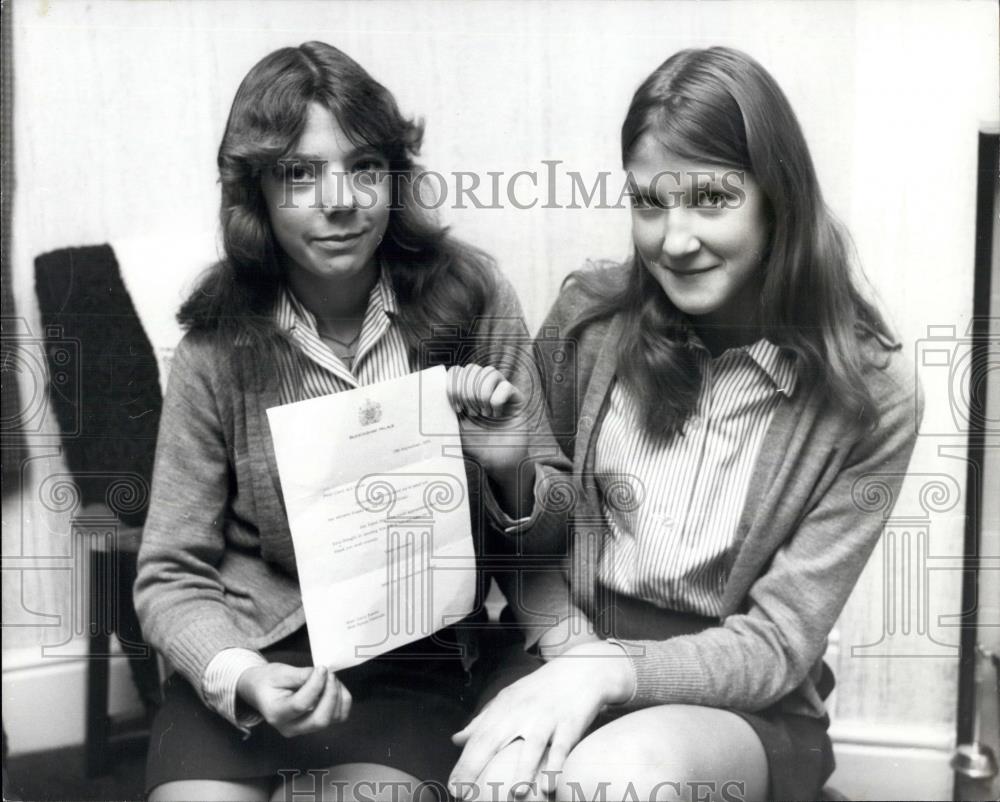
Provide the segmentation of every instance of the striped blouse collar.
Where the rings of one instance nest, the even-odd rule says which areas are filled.
[[[798,373],[793,356],[768,340],[761,339],[745,347],[746,352],[772,381],[777,391],[789,397],[793,394],[796,386]]]
[[[301,302],[287,285],[283,285],[275,308],[275,319],[278,326],[284,331],[291,332],[299,326],[303,326],[313,333],[317,333],[316,317]],[[369,295],[364,324],[368,323],[370,318],[385,316],[391,317],[398,314],[398,302],[385,270],[383,268]]]
[[[773,384],[776,391],[788,397],[794,393],[798,377],[794,356],[765,338],[761,338],[751,344],[728,349],[717,358],[724,359],[728,354],[743,352],[760,368]],[[708,350],[695,331],[689,328],[686,332],[689,346],[708,354]]]
[[[355,374],[320,340],[315,317],[294,294],[286,284],[281,290],[274,311],[275,320],[280,329],[287,332],[305,354],[316,363],[339,376],[352,385],[356,385]],[[378,280],[370,292],[357,350],[353,362],[353,370],[357,371],[358,367],[367,354],[389,329],[398,311],[398,301],[384,268],[381,268]]]

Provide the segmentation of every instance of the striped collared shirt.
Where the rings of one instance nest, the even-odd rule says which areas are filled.
[[[701,367],[703,379],[696,406],[681,435],[664,440],[649,437],[642,429],[636,403],[622,382],[615,380],[597,442],[595,468],[604,493],[603,511],[610,528],[599,562],[600,579],[609,588],[671,609],[709,616],[718,616],[726,580],[725,556],[733,544],[753,468],[769,423],[782,395],[790,396],[796,387],[795,361],[767,340],[726,351],[714,360],[698,339],[692,336],[691,346]],[[611,486],[622,474],[638,480],[632,503],[615,506],[613,500],[622,490]]]
[[[396,296],[384,271],[371,291],[352,366],[348,367],[321,339],[318,333],[315,316],[286,288],[281,291],[274,313],[277,325],[289,335],[296,348],[284,351],[279,362],[281,404],[285,404],[330,394],[406,375],[417,368],[410,364],[409,350],[399,326],[393,323],[398,311]]]

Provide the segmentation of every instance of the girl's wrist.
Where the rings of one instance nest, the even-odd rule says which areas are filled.
[[[258,705],[256,691],[256,682],[260,667],[251,667],[243,671],[237,680],[236,687],[237,705],[241,701],[254,710],[258,710]]]
[[[607,661],[613,668],[614,679],[609,687],[610,692],[604,703],[614,705],[625,704],[633,698],[635,692],[636,682],[635,669],[624,648],[614,643],[606,642],[608,649],[614,654]]]
[[[627,703],[634,695],[636,681],[634,667],[624,648],[616,643],[602,640],[602,641],[582,643],[567,650],[561,657],[573,659],[590,658],[597,661],[596,666],[602,679],[600,683],[602,704],[617,705]]]

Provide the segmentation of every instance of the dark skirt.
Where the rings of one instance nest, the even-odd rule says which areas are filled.
[[[770,781],[769,799],[786,800],[814,800],[820,798],[822,788],[835,767],[831,743],[828,734],[829,718],[790,714],[775,707],[753,713],[729,710],[749,724],[761,741],[767,757]],[[665,610],[648,603],[601,588],[595,596],[600,602],[601,615],[590,614],[599,636],[632,639],[665,640],[678,635],[693,634],[712,626],[718,626],[718,620]],[[488,673],[477,707],[481,708],[503,688],[542,665],[542,659],[524,651],[522,643],[509,635],[503,645],[497,644],[490,650],[489,666],[482,666]],[[620,712],[610,710],[600,715],[588,732],[592,732],[630,710],[625,708]],[[833,689],[833,676],[824,663],[824,676],[818,689],[824,700]]]
[[[305,789],[313,783],[309,776],[296,783],[297,773],[348,763],[371,763],[390,766],[426,782],[444,784],[459,755],[449,738],[467,722],[475,695],[458,654],[454,631],[445,629],[432,639],[425,639],[336,674],[354,698],[348,720],[315,733],[286,738],[264,721],[253,728],[248,738],[204,704],[190,684],[175,673],[164,684],[164,702],[152,724],[146,774],[146,793],[160,784],[178,780],[242,780],[273,778],[276,784],[284,778]],[[299,666],[312,666],[307,632],[304,628],[261,652],[270,661]]]

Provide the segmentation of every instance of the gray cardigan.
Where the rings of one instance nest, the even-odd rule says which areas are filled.
[[[778,704],[787,711],[821,716],[825,709],[816,689],[828,636],[881,533],[883,515],[863,509],[866,482],[889,485],[895,497],[914,446],[923,404],[912,368],[899,352],[879,352],[878,363],[866,369],[865,379],[878,407],[880,422],[874,433],[855,434],[846,415],[832,406],[824,393],[802,377],[793,396],[780,401],[760,450],[729,559],[720,627],[663,641],[624,641],[637,677],[633,704],[690,703],[752,711]],[[542,496],[532,540],[571,553],[566,572],[575,606],[587,610],[593,597],[597,565],[595,542],[582,543],[602,526],[601,497],[593,473],[595,443],[615,371],[623,321],[621,316],[592,323],[576,336],[577,380],[546,383],[551,422],[564,455],[541,466],[551,489],[563,482],[552,503]],[[590,302],[581,290],[572,284],[563,291],[546,320],[538,343],[543,364]],[[533,611],[565,615],[567,594],[563,591],[532,602]],[[575,503],[567,523],[567,480]],[[541,634],[529,633],[529,642]]]
[[[235,348],[235,362],[231,365],[209,335],[193,332],[184,336],[174,356],[161,418],[151,499],[138,558],[138,575],[133,594],[145,639],[201,693],[205,667],[218,652],[229,647],[261,649],[294,632],[305,623],[292,543],[265,409],[280,404],[277,382],[263,383],[262,369],[247,348]],[[517,352],[531,346],[514,288],[498,273],[497,290],[467,345],[482,352],[483,358],[502,368],[517,361]],[[501,511],[478,471],[456,454],[456,466],[467,469],[473,530],[478,538],[495,536],[511,522]]]

